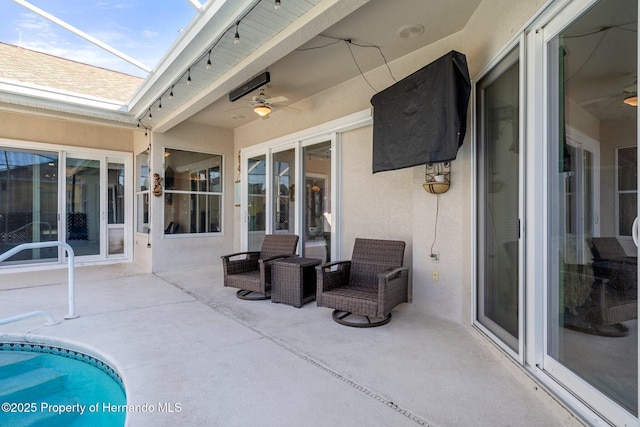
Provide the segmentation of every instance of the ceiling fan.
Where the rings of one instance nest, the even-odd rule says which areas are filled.
[[[637,80],[634,72],[632,76],[634,80],[631,84],[625,86],[620,90],[611,94],[590,99],[587,100],[580,103],[581,106],[589,106],[593,104],[603,104],[605,108],[610,108],[614,106],[618,106],[622,103],[632,106],[637,106]]]
[[[265,87],[261,87],[259,95],[253,96],[249,104],[244,106],[228,110],[226,110],[227,112],[247,108],[252,108],[254,112],[264,119],[268,118],[269,114],[275,109],[283,109],[294,112],[299,113],[300,110],[281,104],[289,99],[283,96],[273,97],[269,97],[265,92]]]

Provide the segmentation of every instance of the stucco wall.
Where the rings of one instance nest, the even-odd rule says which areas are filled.
[[[384,172],[371,174],[372,156],[372,127],[368,126],[343,133],[342,138],[342,163],[344,176],[342,186],[342,206],[343,210],[342,231],[342,251],[346,259],[352,253],[354,238],[359,237],[399,240],[403,240],[408,244],[405,253],[405,263],[410,266],[412,258],[412,176],[411,169]]]
[[[343,134],[342,187],[343,254],[350,254],[355,236],[374,236],[388,238],[401,238],[407,241],[413,277],[413,302],[404,309],[424,311],[461,323],[468,323],[471,317],[472,257],[472,204],[471,122],[469,117],[468,131],[463,145],[452,165],[452,186],[448,192],[437,197],[423,191],[424,166],[375,174],[371,173],[372,137],[371,126]],[[390,66],[398,80],[412,73],[453,49],[466,54],[472,78],[482,70],[544,4],[542,0],[493,1],[484,0],[463,30],[434,44],[392,62]],[[361,76],[295,104],[303,113],[294,119],[286,112],[276,112],[268,121],[258,120],[234,130],[235,150],[308,128],[370,107],[370,100],[374,93]],[[367,74],[367,78],[377,90],[383,90],[394,83],[385,65]],[[438,212],[437,239],[432,249],[440,254],[440,263],[432,263],[430,254],[435,235],[436,208]],[[436,267],[439,271],[439,281],[432,280],[432,271]],[[239,212],[236,208],[236,232],[240,231]]]
[[[115,150],[113,151],[133,152],[133,144],[135,131],[129,129],[69,120],[65,120],[34,115],[0,111],[0,137],[4,138],[82,147]]]
[[[152,139],[152,153],[151,174],[158,173],[163,176],[164,147],[224,155],[223,173],[224,203],[223,209],[224,215],[222,226],[222,235],[201,237],[194,234],[164,236],[164,197],[151,197],[152,205],[150,209],[151,221],[152,271],[157,272],[170,270],[179,267],[198,266],[220,261],[220,256],[232,252],[234,238],[233,211],[234,196],[233,192],[235,171],[233,149],[233,135],[232,131],[199,124],[186,122],[162,134],[154,133]]]

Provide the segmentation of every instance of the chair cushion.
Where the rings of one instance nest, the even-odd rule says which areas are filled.
[[[261,289],[260,278],[260,270],[254,270],[252,271],[229,275],[226,276],[226,281],[224,285],[240,289],[253,291],[256,292],[265,292]]]
[[[377,316],[377,292],[367,288],[359,286],[349,285],[333,289],[332,290],[323,292],[323,306],[345,311],[360,315],[373,316]]]

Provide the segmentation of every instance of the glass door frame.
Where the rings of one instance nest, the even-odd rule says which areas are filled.
[[[132,243],[133,207],[134,203],[133,192],[133,157],[132,153],[111,152],[99,150],[85,150],[87,151],[69,149],[60,151],[60,164],[61,176],[66,176],[64,172],[66,170],[67,158],[78,158],[98,161],[100,165],[100,190],[99,199],[100,249],[99,254],[83,256],[75,256],[76,261],[87,262],[110,260],[132,260]],[[108,223],[108,163],[120,163],[124,165],[125,177],[124,198],[125,202],[124,213],[124,226],[115,225],[119,228],[124,228],[124,250],[122,254],[109,254],[108,230],[110,227]],[[67,234],[67,228],[66,183],[66,177],[65,182],[60,184],[59,194],[60,212],[60,235],[65,237],[64,241],[68,243],[66,238]],[[59,258],[66,261],[66,253],[63,247],[59,249]]]

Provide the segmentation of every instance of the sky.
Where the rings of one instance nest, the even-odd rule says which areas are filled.
[[[155,68],[161,58],[197,14],[196,9],[186,0],[26,0],[31,4],[60,19],[151,68]],[[0,42],[15,45],[60,57],[141,77],[146,77],[146,72],[85,40],[69,31],[25,8],[12,0],[0,0]]]

